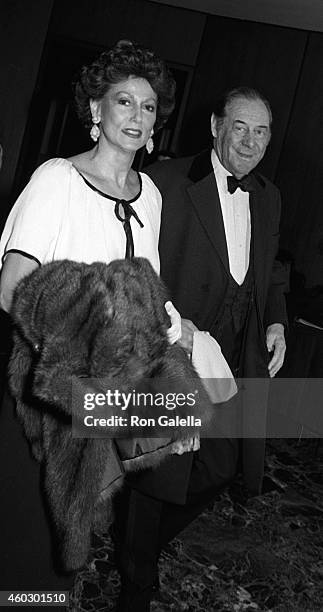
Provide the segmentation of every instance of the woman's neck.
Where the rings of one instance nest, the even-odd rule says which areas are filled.
[[[105,149],[104,151],[102,146],[98,145],[90,152],[90,161],[93,172],[99,180],[114,182],[117,187],[121,189],[125,187],[128,181],[131,168],[135,154],[134,152],[125,152],[120,150]]]
[[[70,160],[80,172],[96,187],[106,193],[112,196],[125,199],[131,199],[136,196],[140,188],[140,184],[137,174],[131,168],[135,153],[104,147],[98,144],[91,150],[71,158]]]

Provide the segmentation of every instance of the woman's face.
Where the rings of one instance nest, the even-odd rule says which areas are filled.
[[[147,80],[143,78],[129,77],[129,78],[116,84],[112,84],[107,92],[101,100],[90,100],[92,118],[99,118],[101,123],[100,128],[101,129],[100,140],[105,139],[110,145],[130,152],[135,151],[145,145],[151,135],[156,120],[157,100],[157,96]]]

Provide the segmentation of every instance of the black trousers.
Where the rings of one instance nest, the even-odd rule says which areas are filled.
[[[153,498],[126,484],[123,490],[117,497],[115,507],[115,526],[116,558],[123,585],[133,590],[131,610],[135,611],[135,591],[149,590],[155,582],[158,576],[157,567],[158,558],[162,548],[193,520],[198,516],[201,512],[212,500],[217,492],[221,490],[236,475],[238,459],[238,440],[218,439],[209,439],[201,440],[201,448],[194,455],[186,502],[184,505],[174,504]],[[155,472],[155,476],[158,480],[158,467]],[[142,611],[144,607],[141,601]]]
[[[151,491],[156,491],[156,497],[148,497],[146,488],[144,493],[137,487],[135,482],[125,487],[116,504],[116,557],[122,581],[121,601],[120,612],[145,612],[149,610],[149,592],[157,577],[157,563],[161,549],[194,519],[195,519],[214,497],[216,493],[231,481],[237,473],[239,457],[239,440],[234,436],[230,437],[201,439],[201,448],[194,455],[186,491],[186,502],[182,505],[162,501],[156,498],[158,494],[158,467],[155,471]],[[239,288],[233,280],[230,287],[231,292],[222,316],[219,330],[221,347],[233,371],[238,370],[242,349],[244,324],[247,314],[250,296],[248,289],[250,279],[246,278],[244,286]],[[173,479],[171,467],[169,465],[169,480]],[[161,467],[163,485],[165,472]],[[238,311],[236,307],[239,293]]]

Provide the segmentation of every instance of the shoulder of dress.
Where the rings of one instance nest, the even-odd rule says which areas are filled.
[[[34,172],[32,176],[35,177],[39,177],[43,175],[47,176],[53,174],[57,174],[61,176],[64,175],[69,175],[73,169],[73,164],[66,159],[62,158],[52,158],[41,164]]]
[[[152,178],[147,174],[144,172],[139,172],[142,182],[143,188],[147,189],[151,192],[155,193],[157,197],[158,196],[160,195],[160,192],[156,184]]]

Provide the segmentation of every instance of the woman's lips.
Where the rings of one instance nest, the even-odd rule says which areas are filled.
[[[122,130],[126,135],[132,138],[134,138],[136,139],[141,137],[142,135],[142,131],[138,129],[129,129],[131,128]]]

